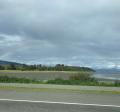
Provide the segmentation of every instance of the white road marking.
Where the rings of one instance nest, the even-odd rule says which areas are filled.
[[[74,103],[64,102],[60,102],[46,101],[41,101],[27,100],[22,100],[8,99],[0,99],[0,101],[4,101],[15,102],[22,102],[35,103],[40,103],[53,104],[61,104],[70,105],[74,105],[87,106],[92,106],[105,107],[115,107],[120,108],[120,106],[118,105],[109,105],[95,104],[90,104],[78,103]]]

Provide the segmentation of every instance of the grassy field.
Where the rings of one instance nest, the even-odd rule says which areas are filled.
[[[61,79],[47,80],[38,80],[34,79],[20,78],[12,77],[4,76],[0,76],[0,83],[15,83],[30,84],[49,84],[64,85],[75,85],[90,86],[97,86],[112,87],[120,87],[120,83],[118,80],[116,83],[116,81],[113,83],[103,82],[99,82],[95,80],[70,80],[72,79],[66,80]]]
[[[22,71],[8,70],[0,70],[0,76],[6,76],[20,78],[34,79],[41,80],[53,80],[57,78],[61,78],[65,80],[69,79],[69,77],[78,72],[74,72],[70,71],[71,72],[67,71]],[[84,73],[86,73],[85,71]]]
[[[22,86],[18,84],[14,84],[14,86],[10,84],[11,85],[6,85],[2,84],[4,85],[0,85],[0,90],[3,91],[3,90],[6,91],[15,91],[22,92],[20,91],[25,92],[25,91],[32,92],[30,91],[35,92],[52,92],[57,93],[55,92],[61,93],[66,92],[73,93],[88,94],[120,94],[120,91],[119,90],[115,90],[111,88],[108,89],[107,87],[101,87],[103,88],[95,87],[93,90],[92,88],[94,87],[89,88],[89,86],[80,86],[78,89],[78,86],[70,86],[64,85],[66,86],[60,85],[45,85],[47,84],[43,85],[39,85],[39,87],[34,87],[37,85],[34,85],[34,86],[30,84],[31,85],[27,85],[23,84]]]
[[[25,83],[42,84],[50,84],[67,85],[81,85],[86,86],[84,85],[91,86],[98,86],[115,87],[120,87],[120,81],[106,82],[107,81],[102,82],[97,79],[90,77],[90,79],[84,79],[87,74],[91,74],[87,72],[78,72],[80,73],[76,72],[62,71],[21,71],[5,70],[0,70],[0,82],[3,83]],[[76,78],[77,73],[78,75]],[[77,78],[81,77],[80,78],[80,79]],[[72,75],[72,80],[71,78]]]

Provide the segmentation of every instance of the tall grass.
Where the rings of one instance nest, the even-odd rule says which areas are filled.
[[[115,82],[114,80],[114,83],[103,82],[99,82],[96,80],[92,80],[94,79],[90,80],[86,80],[82,81],[84,80],[73,79],[65,80],[61,79],[49,80],[46,81],[36,80],[33,79],[33,80],[25,78],[20,78],[12,77],[4,76],[0,76],[0,83],[25,83],[40,84],[52,84],[67,85],[77,85],[92,86],[99,86],[114,87],[120,87],[120,81],[116,80]]]
[[[3,83],[39,83],[39,81],[35,80],[33,80],[25,78],[20,78],[12,77],[4,76],[0,76],[0,82]]]

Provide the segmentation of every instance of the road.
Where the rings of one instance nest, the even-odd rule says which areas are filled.
[[[85,92],[87,93],[82,93],[79,91],[70,90],[72,89],[66,91],[65,88],[69,87],[67,86],[65,86],[63,90],[61,88],[60,90],[52,89],[51,90],[49,86],[48,85],[49,89],[47,89],[47,84],[45,89],[41,88],[37,89],[29,88],[30,89],[26,88],[16,87],[11,88],[3,86],[0,87],[0,112],[120,112],[120,98],[120,94],[111,94],[113,93],[107,94],[108,93],[103,94],[99,93],[100,94]],[[68,102],[66,103],[50,103],[52,102]],[[1,99],[12,99],[15,101],[8,100],[7,101]],[[45,101],[43,102],[30,102],[32,101]],[[23,101],[23,100],[27,100],[28,101]],[[58,87],[59,88],[63,86]],[[107,105],[109,106],[104,106]],[[118,105],[119,107],[117,107]],[[47,101],[49,102],[46,102]]]
[[[120,108],[116,107],[109,107],[93,106],[77,105],[65,104],[45,103],[39,103],[29,102],[25,102],[9,101],[0,101],[0,112],[120,112]]]

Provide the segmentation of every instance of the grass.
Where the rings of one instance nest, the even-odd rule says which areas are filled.
[[[0,70],[0,76],[6,76],[20,78],[36,79],[39,80],[49,80],[54,79],[59,77],[63,79],[69,79],[70,76],[78,72],[66,71],[21,71],[11,70],[7,70],[3,71],[5,70]]]
[[[35,84],[39,83],[43,83],[43,81],[39,81],[34,79],[20,78],[12,77],[4,76],[0,76],[0,82],[3,83],[37,83]]]
[[[66,85],[76,85],[89,86],[98,86],[111,87],[120,87],[120,81],[117,81],[117,79],[114,83],[108,82],[110,83],[106,82],[99,82],[95,80],[91,81],[87,80],[89,81],[72,80],[66,80],[60,79],[56,79],[54,80],[48,80],[47,84],[48,83],[49,84],[53,84]]]
[[[10,91],[23,92],[32,92],[30,91],[35,92],[49,92],[54,93],[52,92],[56,93],[54,92],[59,93],[72,93],[87,94],[108,94],[106,95],[111,94],[120,94],[120,91],[114,91],[110,90],[112,91],[104,90],[78,90],[66,89],[62,89],[48,88],[34,88],[20,87],[14,87],[4,86],[0,86],[0,90],[6,91]]]
[[[49,80],[44,80],[46,81],[42,80],[31,79],[23,78],[9,77],[7,76],[0,76],[0,83],[19,83],[34,84],[51,84],[66,85],[75,85],[90,86],[98,86],[113,87],[120,87],[120,82],[118,81],[113,82],[115,83],[100,82],[99,82],[95,80],[89,80],[85,81],[77,80],[65,80],[61,79]]]

